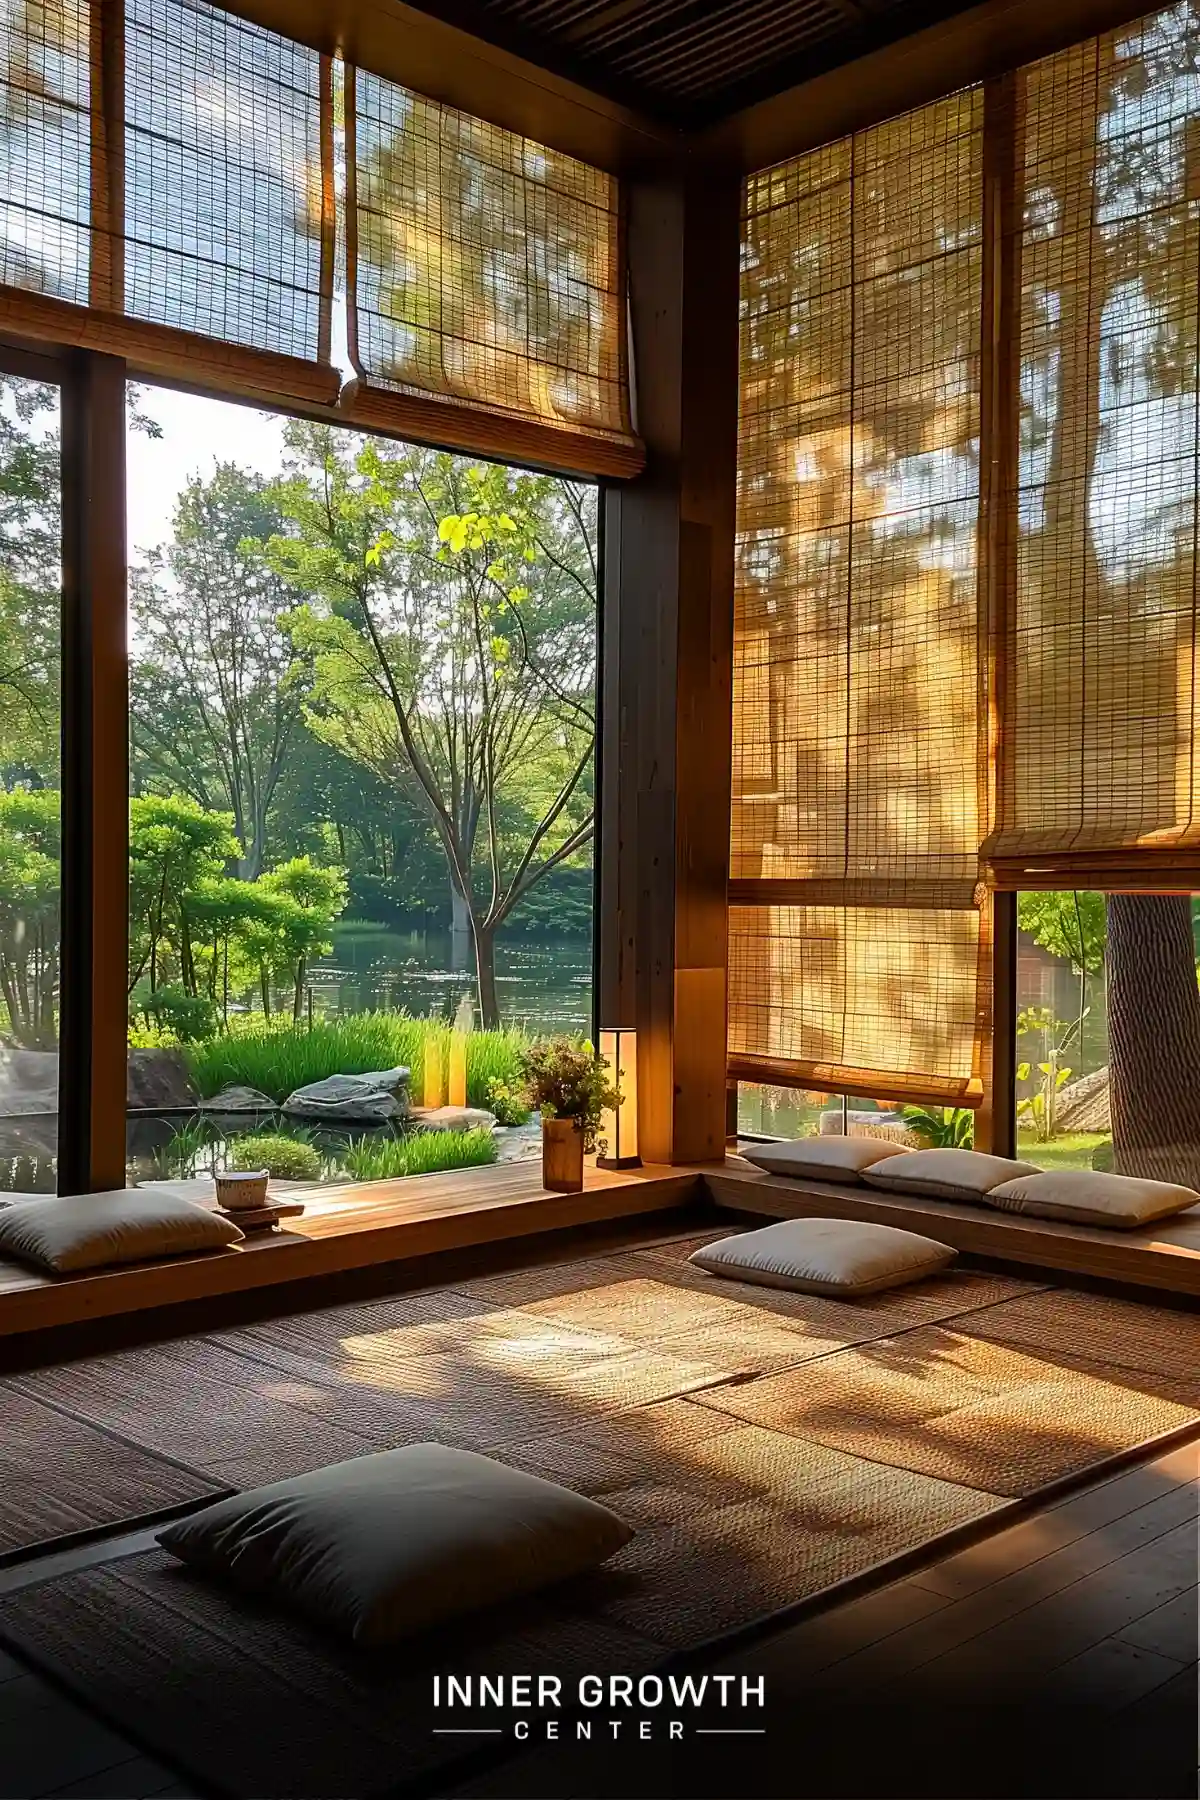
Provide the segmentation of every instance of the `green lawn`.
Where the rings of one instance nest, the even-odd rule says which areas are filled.
[[[1084,1133],[1062,1134],[1046,1142],[1039,1142],[1033,1134],[1018,1132],[1017,1157],[1048,1169],[1067,1168],[1090,1168],[1093,1151],[1100,1145],[1109,1141],[1109,1133]]]

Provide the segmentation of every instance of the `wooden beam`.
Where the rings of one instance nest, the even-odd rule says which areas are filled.
[[[680,134],[638,112],[400,0],[231,0],[230,11],[327,54],[340,53],[350,62],[422,94],[612,172],[628,174],[657,168],[677,155]]]
[[[986,0],[980,5],[778,93],[723,120],[691,140],[700,150],[732,161],[744,172],[766,168],[817,146],[934,100],[956,89],[1002,73],[1065,48],[1085,38],[1125,25],[1148,12],[1144,0]]]
[[[83,352],[71,360],[63,387],[62,430],[63,604],[62,744],[62,992],[60,1022],[59,1188],[64,1194],[124,1187],[127,1031],[128,712],[125,519],[125,364],[120,358]]]
[[[641,1152],[655,1161],[702,1162],[723,1157],[726,1131],[726,991],[731,709],[733,553],[735,515],[740,184],[733,171],[694,160],[680,179],[633,183],[628,194],[630,284],[639,431],[647,447],[646,473],[606,496],[601,836],[600,1022],[637,1026]]]

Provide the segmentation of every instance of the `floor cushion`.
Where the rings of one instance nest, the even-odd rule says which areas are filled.
[[[861,1179],[870,1185],[903,1193],[968,1202],[982,1202],[992,1189],[1017,1177],[1041,1173],[1034,1165],[967,1149],[937,1148],[910,1151],[863,1170]]]
[[[1087,1170],[1061,1169],[1013,1179],[988,1192],[986,1204],[1013,1213],[1118,1229],[1131,1229],[1200,1205],[1200,1192],[1160,1181]]]
[[[880,1139],[861,1136],[817,1137],[794,1141],[756,1145],[739,1151],[743,1158],[766,1172],[793,1177],[857,1184],[864,1169],[903,1152],[903,1146]]]
[[[955,1258],[955,1250],[931,1239],[893,1227],[858,1221],[824,1218],[810,1218],[785,1221],[705,1245],[693,1253],[689,1261],[711,1274],[765,1286],[849,1298],[867,1295],[916,1280],[944,1268]]]
[[[10,1256],[51,1273],[69,1273],[151,1259],[224,1248],[241,1241],[244,1234],[228,1220],[203,1207],[158,1190],[128,1189],[66,1197],[42,1196],[24,1198],[0,1209],[0,1255]]]
[[[596,1566],[633,1537],[632,1528],[607,1508],[563,1487],[480,1455],[435,1443],[424,1443],[346,1461],[234,1496],[168,1526],[157,1535],[160,1545],[184,1562],[254,1594],[266,1596],[360,1646],[386,1644],[452,1618],[532,1591]]]

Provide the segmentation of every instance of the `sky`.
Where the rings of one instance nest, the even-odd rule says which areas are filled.
[[[162,426],[162,437],[155,439],[140,431],[129,432],[127,443],[128,477],[128,538],[130,561],[140,560],[140,552],[169,540],[176,497],[192,475],[211,476],[219,462],[235,462],[241,467],[272,474],[282,467],[284,419],[238,404],[206,399],[162,388],[142,386],[139,391],[139,410]]]

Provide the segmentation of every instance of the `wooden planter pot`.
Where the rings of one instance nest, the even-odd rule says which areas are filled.
[[[542,1119],[542,1183],[546,1190],[571,1193],[581,1191],[583,1186],[584,1134],[573,1119]]]

